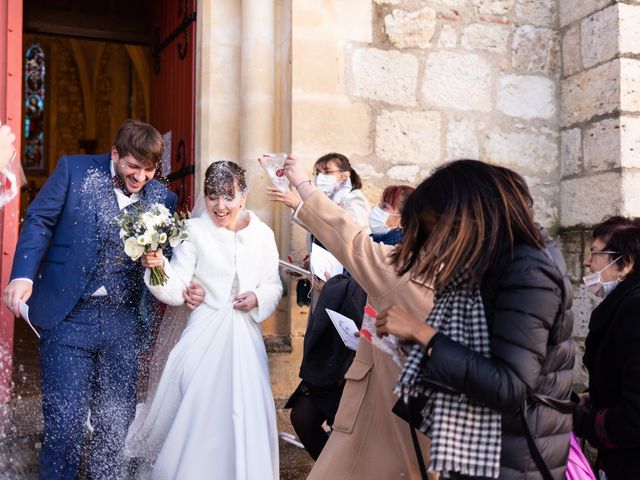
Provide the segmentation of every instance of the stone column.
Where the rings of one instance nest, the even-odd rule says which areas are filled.
[[[618,214],[635,216],[640,215],[640,83],[640,6],[602,0],[559,1],[562,39],[561,122],[561,234],[566,258],[575,287],[574,311],[576,319],[574,329],[580,359],[588,326],[589,316],[598,299],[585,292],[580,279],[587,273],[582,266],[584,251],[591,243],[591,227],[608,216]],[[579,360],[576,369],[578,384],[587,382],[584,370]]]
[[[248,182],[253,189],[248,203],[265,222],[273,224],[273,205],[264,202],[264,189],[268,180],[256,162],[260,153],[273,151],[276,143],[275,112],[275,92],[274,71],[276,63],[274,54],[275,44],[275,9],[273,0],[205,0],[199,3],[196,81],[196,155],[197,173],[196,184],[200,184],[205,170],[212,161],[226,159],[237,161],[247,169]]]
[[[250,188],[248,207],[275,230],[281,256],[287,257],[289,227],[284,235],[280,217],[274,215],[275,205],[266,201],[265,188],[269,183],[266,173],[260,168],[257,159],[261,153],[276,151],[289,151],[289,109],[290,0],[203,0],[198,2],[196,76],[196,184],[199,191],[206,168],[214,161],[224,159],[236,161],[247,169],[247,182]],[[279,345],[284,337],[289,335],[288,311],[285,298],[274,316],[263,323],[263,333],[268,340],[268,348],[274,349],[271,344]],[[282,106],[276,117],[276,104]],[[274,80],[278,71],[278,83]]]
[[[274,75],[275,61],[274,57],[275,39],[275,12],[273,0],[242,0],[242,28],[240,90],[241,111],[240,128],[240,157],[243,165],[247,170],[247,180],[253,190],[248,203],[263,221],[272,224],[274,207],[271,203],[264,201],[264,190],[270,183],[257,161],[261,153],[273,151],[275,144],[275,90]]]
[[[197,25],[196,74],[196,132],[195,136],[196,168],[196,192],[200,191],[205,170],[212,161],[223,159],[240,160],[240,121],[241,103],[240,98],[241,4],[235,0],[203,0],[198,2]]]

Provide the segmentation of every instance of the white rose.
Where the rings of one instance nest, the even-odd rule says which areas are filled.
[[[137,239],[137,243],[142,246],[146,245],[151,244],[154,231],[147,231],[143,234],[138,236]]]
[[[124,248],[125,254],[135,261],[139,259],[143,254],[145,250],[144,246],[140,245],[135,237],[129,237],[124,243]]]
[[[145,228],[145,230],[154,230],[156,225],[158,224],[157,217],[149,212],[145,212],[142,216],[141,220]]]
[[[156,204],[155,205],[158,211],[161,216],[166,217],[170,216],[170,213],[168,209],[162,204],[158,204],[160,203]]]

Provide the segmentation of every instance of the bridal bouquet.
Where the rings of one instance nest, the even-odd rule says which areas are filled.
[[[145,212],[137,203],[134,207],[125,210],[115,219],[120,228],[120,237],[123,242],[125,254],[134,261],[138,260],[144,253],[152,252],[167,245],[174,247],[186,239],[188,235],[186,221],[186,215],[176,213],[172,214],[163,204],[155,203]],[[153,286],[165,284],[168,277],[162,267],[153,267],[150,273],[150,282]]]

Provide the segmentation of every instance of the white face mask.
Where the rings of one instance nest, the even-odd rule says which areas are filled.
[[[378,206],[374,206],[371,210],[368,220],[368,222],[370,229],[373,234],[386,234],[393,229],[387,225],[388,218],[392,215],[399,215],[397,214],[391,214],[387,212]]]
[[[588,292],[589,292],[599,297],[604,298],[615,289],[615,287],[621,282],[618,279],[603,283],[601,280],[601,273],[620,259],[620,256],[599,271],[590,274],[583,277],[583,282]]]
[[[332,193],[335,189],[337,181],[337,177],[329,174],[318,173],[315,180],[315,183],[318,188],[325,193]]]

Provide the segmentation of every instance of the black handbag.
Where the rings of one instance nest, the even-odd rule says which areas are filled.
[[[418,429],[422,423],[422,415],[421,415],[426,403],[426,396],[420,396],[416,397],[410,396],[407,398],[408,402],[405,402],[403,397],[400,397],[393,407],[392,412],[403,420],[410,424],[414,429]]]
[[[296,286],[296,302],[298,306],[308,306],[311,302],[310,298],[311,290],[311,281],[304,279],[298,279]]]

